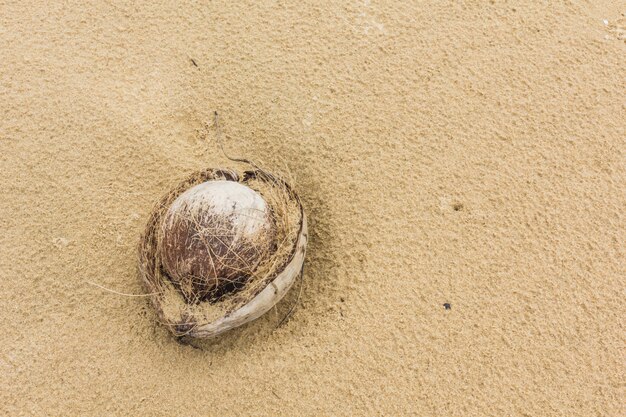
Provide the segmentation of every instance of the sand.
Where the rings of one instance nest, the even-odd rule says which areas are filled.
[[[0,2],[0,365],[0,416],[129,415],[139,416],[260,415],[616,416],[625,414],[626,214],[625,5],[623,1],[506,2],[502,1],[315,1],[185,2]],[[228,165],[205,123],[219,110],[228,152],[257,160],[273,171],[292,176],[310,217],[311,239],[299,307],[284,325],[276,327],[297,297],[297,290],[265,317],[219,339],[192,346],[179,344],[160,324],[146,298],[115,295],[89,283],[134,295],[142,291],[136,271],[136,246],[151,207],[169,187],[196,169]]]

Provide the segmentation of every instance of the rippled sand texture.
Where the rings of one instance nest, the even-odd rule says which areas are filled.
[[[270,416],[377,415],[462,416],[625,415],[626,200],[625,3],[617,1],[314,1],[92,2],[1,1],[0,10],[0,415]],[[121,293],[140,294],[135,247],[153,204],[173,185],[196,169],[229,165],[216,144],[214,131],[205,127],[219,110],[227,150],[292,178],[309,215],[310,243],[299,307],[288,321],[276,328],[298,296],[298,288],[264,318],[211,342],[180,345],[160,323],[146,299],[109,293],[93,283]]]

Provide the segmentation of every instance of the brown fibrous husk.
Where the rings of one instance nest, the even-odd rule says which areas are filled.
[[[150,215],[139,245],[139,274],[160,320],[164,324],[177,336],[194,335],[196,329],[227,316],[245,305],[269,285],[291,261],[297,250],[297,242],[305,221],[302,205],[297,195],[285,181],[261,169],[249,170],[240,175],[236,171],[228,169],[207,169],[192,174],[167,193],[156,205]],[[259,193],[267,201],[276,228],[274,252],[258,265],[242,287],[214,298],[191,302],[188,296],[184,296],[164,270],[159,250],[162,237],[161,228],[164,216],[176,198],[190,188],[204,181],[224,180],[241,182]]]

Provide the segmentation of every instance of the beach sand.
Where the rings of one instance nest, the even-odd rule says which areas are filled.
[[[0,416],[121,415],[149,416],[236,415],[603,416],[625,415],[626,200],[625,5],[623,1],[506,2],[502,1],[316,1],[185,2],[0,2]],[[174,184],[197,169],[232,165],[220,153],[210,124],[215,110],[220,112],[225,148],[233,155],[248,157],[292,179],[309,215],[310,241],[301,295],[297,287],[269,314],[216,340],[180,345],[158,321],[147,298],[120,296],[97,286],[129,294],[143,293],[136,269],[136,246],[153,204]],[[298,308],[285,324],[276,327],[295,301]]]

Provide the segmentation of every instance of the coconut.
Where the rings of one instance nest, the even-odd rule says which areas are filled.
[[[139,272],[145,287],[161,321],[177,336],[212,337],[260,317],[282,299],[302,271],[307,243],[307,229],[306,218],[299,197],[286,182],[259,168],[241,173],[228,169],[209,169],[194,173],[164,196],[152,212],[139,245]]]

